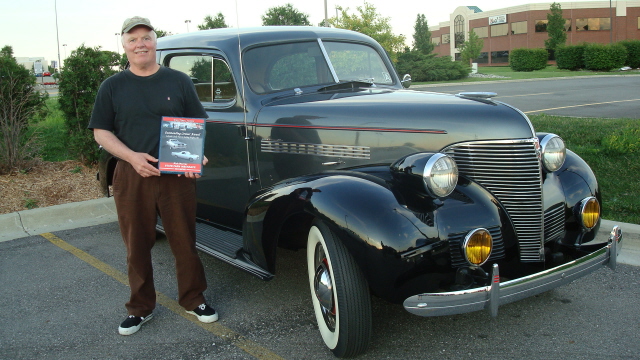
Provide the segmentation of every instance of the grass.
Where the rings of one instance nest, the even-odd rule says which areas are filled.
[[[44,161],[59,161],[72,160],[73,158],[67,150],[67,133],[62,112],[59,108],[57,98],[48,98],[46,104],[48,109],[46,117],[33,125],[40,138],[40,143],[42,147],[41,154]]]
[[[542,114],[529,117],[537,131],[555,133],[564,139],[568,148],[583,158],[596,174],[603,199],[602,210],[603,218],[640,225],[640,176],[640,119],[620,119],[580,118],[551,116]]]
[[[503,80],[520,80],[544,78],[565,77],[581,76],[614,75],[640,75],[640,70],[601,72],[597,72],[585,70],[577,71],[572,71],[559,69],[554,64],[544,69],[528,72],[515,72],[508,66],[502,66],[480,67],[477,72],[481,74],[502,76],[506,78],[503,79],[499,78],[465,78],[451,81],[429,82],[414,82],[415,85],[425,84],[444,83],[477,82]]]

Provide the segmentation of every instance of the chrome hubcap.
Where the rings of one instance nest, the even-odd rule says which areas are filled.
[[[324,311],[330,311],[333,307],[333,286],[329,271],[324,263],[320,263],[316,270],[315,274],[314,283],[315,294],[318,300]]]

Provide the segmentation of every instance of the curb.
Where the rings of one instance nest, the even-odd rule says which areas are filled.
[[[111,197],[53,206],[15,212],[13,213],[0,215],[0,242],[36,235],[47,232],[52,232],[102,224],[117,221],[117,215],[115,207],[114,199]]]
[[[118,221],[117,214],[113,197],[78,202],[58,205],[0,215],[0,242],[12,240],[45,233],[103,224]],[[622,249],[617,262],[636,266],[640,266],[640,225],[612,221],[603,219],[597,237],[606,239],[614,225],[619,225],[623,232],[623,242]]]

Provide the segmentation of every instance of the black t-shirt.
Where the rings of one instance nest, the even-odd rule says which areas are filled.
[[[133,151],[142,152],[158,157],[161,120],[163,116],[202,118],[208,117],[198,98],[192,81],[185,73],[161,66],[155,74],[145,77],[134,75],[129,69],[109,77],[102,83],[98,92],[88,128],[113,131],[117,138]]]

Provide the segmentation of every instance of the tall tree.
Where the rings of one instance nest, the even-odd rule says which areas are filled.
[[[413,42],[413,50],[417,50],[426,55],[431,53],[434,49],[434,45],[431,40],[431,35],[426,18],[424,14],[418,14],[416,20],[414,27]]]
[[[46,94],[40,93],[35,87],[35,78],[26,68],[19,64],[13,56],[12,46],[4,46],[0,52],[0,174],[15,168],[26,168],[39,150],[34,146],[36,139],[35,135],[29,131],[29,121],[41,114],[45,107]]]
[[[204,19],[204,23],[197,26],[199,30],[215,29],[222,28],[227,28],[229,27],[225,20],[224,16],[220,11],[216,16],[215,18],[212,18],[211,15],[207,15]]]
[[[547,27],[548,39],[545,40],[545,49],[555,51],[556,48],[565,44],[566,43],[567,35],[565,29],[565,24],[566,20],[563,18],[561,6],[559,3],[554,2],[550,7],[550,13],[547,13],[547,18],[548,22]]]
[[[359,6],[356,8],[359,14],[349,15],[348,8],[336,7],[341,12],[340,17],[332,18],[328,21],[335,27],[359,32],[369,36],[376,40],[388,52],[394,61],[397,59],[397,53],[404,49],[405,35],[394,35],[391,28],[388,17],[383,17],[375,11],[377,10],[372,4],[365,2],[363,7]]]
[[[88,163],[97,161],[99,153],[91,132],[87,129],[97,92],[102,82],[117,71],[112,69],[118,66],[121,58],[117,53],[109,51],[102,51],[100,47],[90,48],[83,44],[71,53],[65,61],[65,66],[59,82],[59,105],[64,115],[66,128],[69,134],[68,145],[72,153],[80,160]]]
[[[290,3],[283,6],[273,7],[267,10],[267,12],[262,17],[262,26],[279,25],[302,25],[309,26],[310,24],[308,19],[309,15],[299,11]]]
[[[463,60],[467,62],[471,65],[472,61],[480,56],[482,48],[484,44],[483,40],[479,38],[474,30],[469,31],[469,36],[468,40],[462,43],[459,47],[460,53]]]
[[[169,36],[173,35],[173,33],[165,31],[166,30],[160,30],[162,29],[155,28],[155,30],[154,30],[157,36],[157,38],[166,37],[164,36]]]

